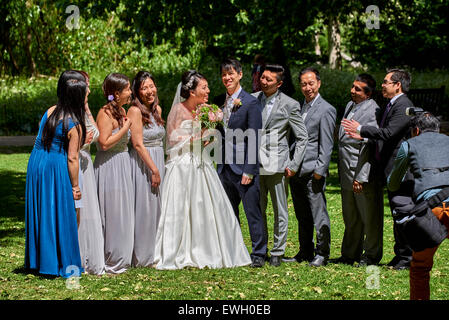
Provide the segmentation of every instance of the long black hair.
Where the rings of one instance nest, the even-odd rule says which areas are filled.
[[[139,71],[134,78],[131,87],[134,99],[133,100],[132,105],[137,107],[141,111],[143,124],[150,124],[151,122],[150,118],[150,114],[152,114],[155,120],[158,125],[163,126],[165,122],[161,118],[156,108],[159,103],[159,99],[157,93],[153,103],[149,106],[144,105],[140,96],[140,88],[143,82],[147,79],[151,79],[156,87],[157,87],[154,77],[150,73],[146,71]]]
[[[76,129],[80,137],[80,147],[84,144],[86,135],[85,116],[85,101],[87,86],[84,76],[77,72],[72,70],[62,73],[58,81],[57,90],[58,101],[55,109],[48,118],[43,128],[42,139],[44,149],[48,151],[50,150],[56,129],[60,121],[62,121],[63,144],[59,146],[63,148],[66,153],[68,149],[68,133],[69,119],[71,118],[74,123],[80,125],[81,129],[77,126]]]

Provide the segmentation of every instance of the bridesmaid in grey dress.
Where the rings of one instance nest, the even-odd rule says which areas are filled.
[[[86,142],[80,151],[80,176],[84,182],[80,186],[82,193],[82,205],[79,210],[80,215],[78,233],[81,261],[85,272],[92,274],[101,275],[105,273],[104,250],[104,243],[102,225],[97,193],[97,188],[92,160],[90,152],[90,144],[97,141],[99,134],[96,124],[89,107],[88,103],[85,104],[86,117],[85,121],[87,134]],[[85,77],[89,95],[89,75],[83,71],[77,71]]]
[[[161,211],[161,202],[160,185],[163,179],[165,170],[163,140],[165,134],[164,123],[161,117],[161,109],[158,104],[157,89],[154,79],[151,74],[145,71],[140,71],[133,80],[132,89],[134,98],[132,106],[128,109],[128,116],[132,123],[131,134],[132,147],[130,151],[131,163],[131,170],[134,187],[135,199],[135,222],[134,237],[133,266],[147,267],[153,265],[156,234]]]
[[[126,116],[123,105],[129,103],[131,94],[129,79],[122,74],[112,73],[107,76],[103,83],[103,92],[109,102],[98,112],[97,121],[99,133],[97,144],[97,152],[94,164],[99,204],[103,228],[104,238],[105,272],[115,274],[124,272],[131,266],[134,238],[134,196],[131,175],[130,159],[128,151],[129,130],[131,122]]]

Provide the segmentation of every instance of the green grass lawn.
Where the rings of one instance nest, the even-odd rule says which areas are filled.
[[[200,270],[191,268],[174,271],[161,271],[150,268],[133,268],[124,274],[112,276],[81,275],[78,289],[69,289],[66,278],[50,278],[28,273],[23,269],[25,240],[24,211],[24,195],[27,164],[31,148],[27,147],[17,147],[11,148],[1,147],[0,152],[0,299],[61,299],[65,300],[78,299],[158,300],[165,299],[222,300],[226,299],[285,300],[407,300],[409,296],[409,275],[407,270],[396,271],[380,265],[376,270],[331,264],[320,268],[311,268],[306,263],[282,264],[278,269],[267,264],[263,268],[255,269],[248,267],[213,270]],[[344,227],[341,211],[341,202],[335,158],[332,160],[327,190],[328,209],[331,221],[331,258],[339,257]],[[449,287],[449,266],[448,241],[444,241],[437,252],[431,278],[431,299],[446,300]],[[391,216],[385,200],[384,254],[381,264],[386,265],[393,256],[393,240]],[[286,255],[293,256],[298,250],[298,239],[297,223],[292,204],[289,198],[290,221]],[[246,245],[251,248],[247,223],[241,210],[242,229]],[[272,226],[273,213],[269,203],[268,223]],[[272,227],[270,230],[269,249],[272,244]],[[378,282],[369,282],[377,277]]]

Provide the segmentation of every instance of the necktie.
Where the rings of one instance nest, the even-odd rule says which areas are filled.
[[[354,101],[351,106],[346,113],[345,112],[344,118],[347,118],[350,113],[353,109],[355,105]]]
[[[391,108],[391,102],[389,102],[386,107],[386,109],[384,113],[380,124],[379,127],[382,128],[386,119],[386,117],[389,112]],[[378,141],[376,141],[376,145],[375,156],[376,159],[379,163],[381,161],[380,154],[379,146]]]
[[[380,124],[380,128],[382,128],[386,119],[386,117],[389,112],[391,108],[391,102],[389,102],[386,107],[386,109],[384,113]]]
[[[302,114],[303,114],[307,113],[310,106],[310,105],[309,103],[305,103],[302,108],[301,113]]]
[[[261,101],[262,107],[263,105],[262,118],[262,124],[265,125],[268,115],[267,114],[268,110],[267,109],[267,102],[265,97],[262,97]]]
[[[231,96],[227,96],[224,104],[225,117],[224,121],[225,119],[225,124],[227,125],[229,121],[231,113],[231,111],[229,107],[228,108],[229,101],[231,98]]]
[[[305,103],[301,109],[301,115],[304,121],[305,120],[305,116],[306,117],[308,112],[310,108],[310,104],[309,103]]]

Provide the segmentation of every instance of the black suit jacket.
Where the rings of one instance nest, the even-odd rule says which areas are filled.
[[[371,126],[362,126],[361,131],[361,136],[367,138],[375,140],[380,153],[380,158],[379,169],[383,170],[384,175],[384,179],[386,179],[392,170],[395,157],[402,142],[410,137],[410,117],[406,115],[406,108],[413,107],[414,106],[410,99],[405,94],[396,99],[396,100],[391,107],[387,115],[382,128],[378,128]],[[378,120],[379,126],[385,109],[384,107],[379,114]]]
[[[240,129],[244,132],[247,130],[252,130],[254,134],[255,140],[249,147],[247,138],[245,138],[243,146],[242,144],[237,145],[233,141],[233,159],[232,163],[228,163],[234,173],[241,175],[244,173],[248,174],[259,175],[258,146],[258,132],[262,127],[262,108],[260,102],[253,96],[242,89],[238,97],[241,100],[242,104],[237,110],[233,111],[229,120],[228,127],[231,130]],[[217,167],[218,173],[221,173],[226,158],[225,155],[225,131],[221,126],[217,126],[217,129],[222,133],[222,164],[218,164]],[[226,94],[213,98],[213,102],[222,108],[226,98]],[[244,152],[244,163],[240,163],[237,160],[237,154]]]

